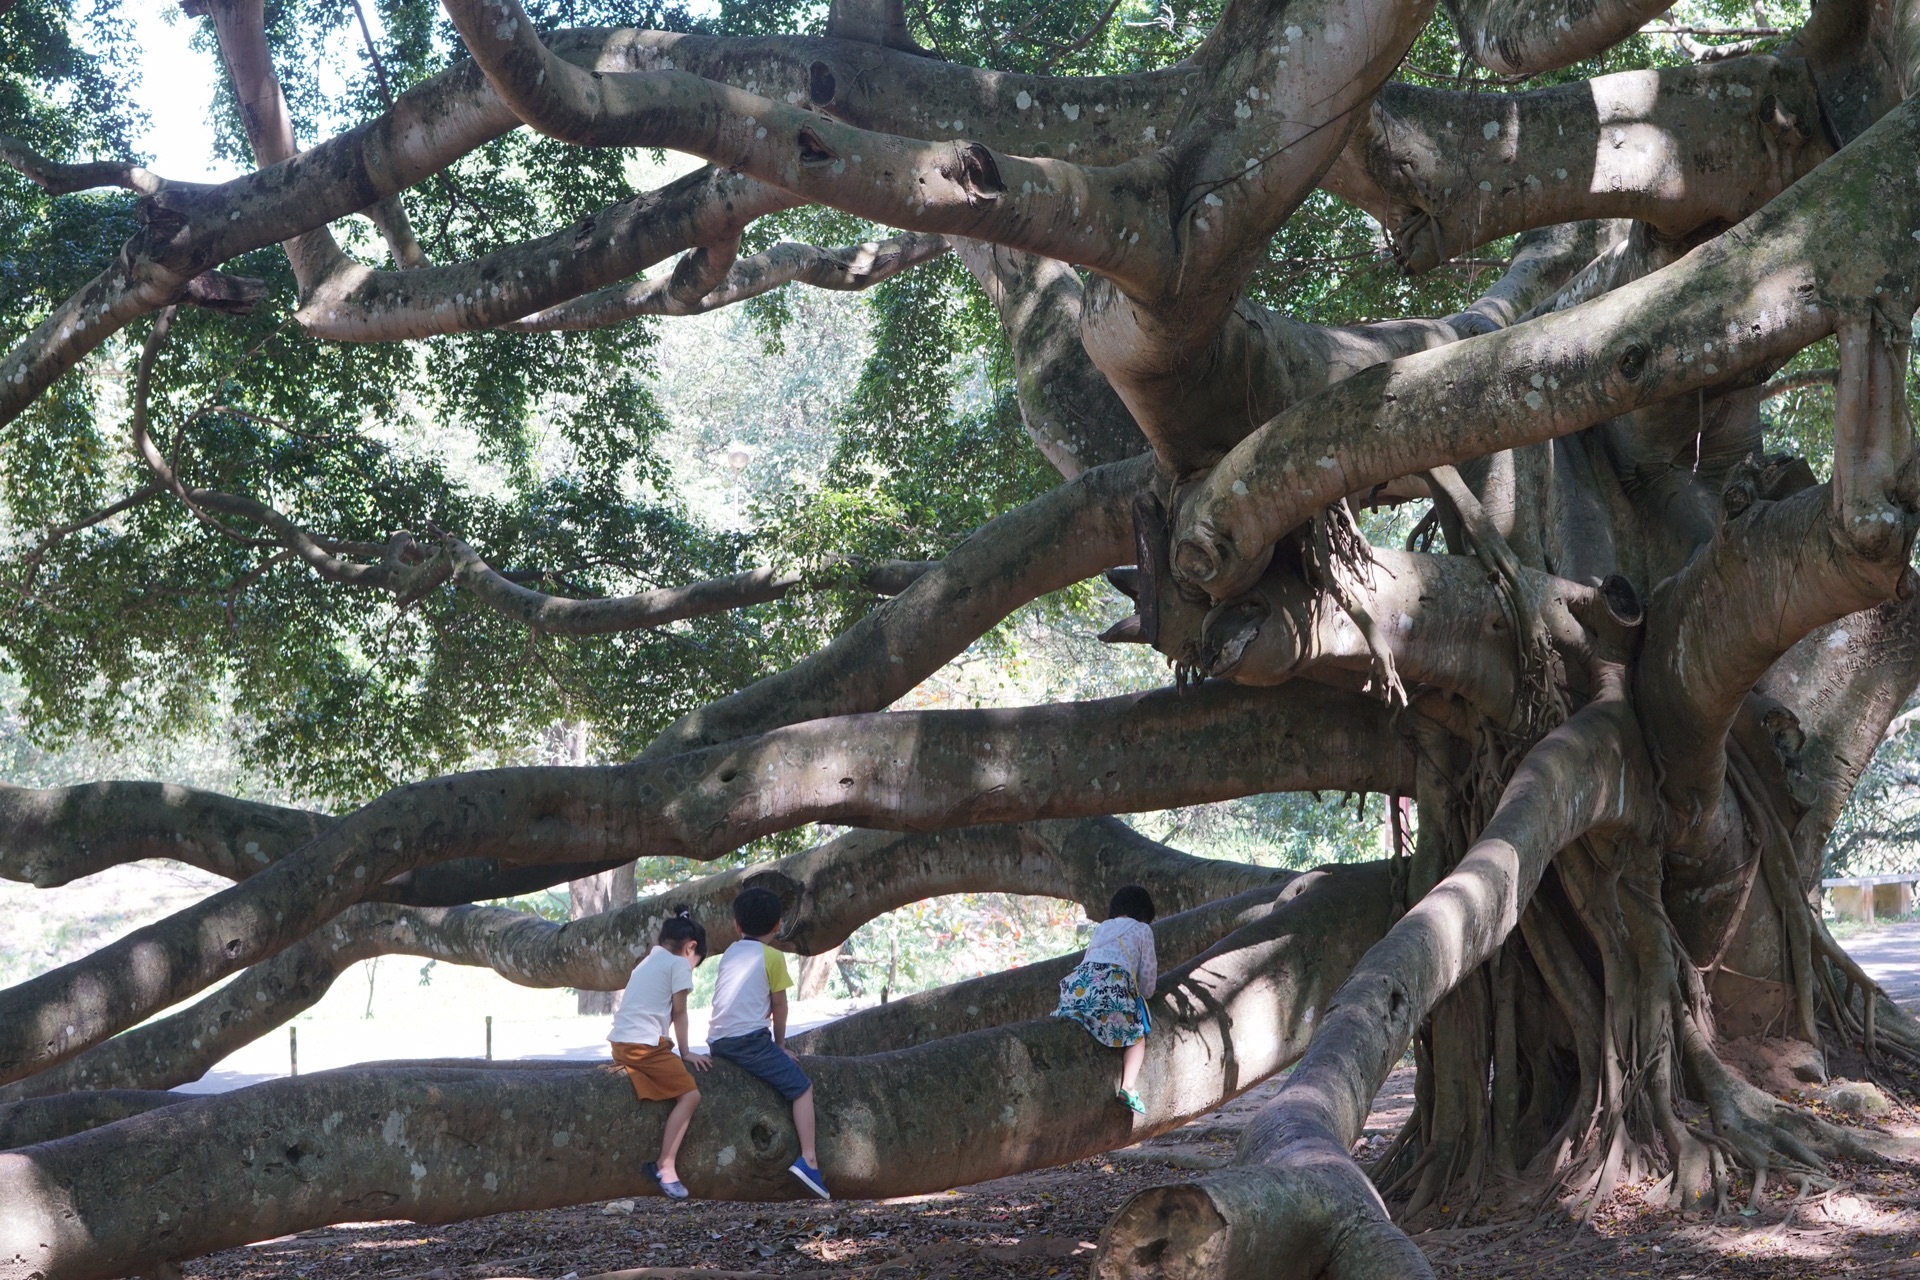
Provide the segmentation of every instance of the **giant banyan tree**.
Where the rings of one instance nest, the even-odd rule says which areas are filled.
[[[787,897],[787,946],[814,954],[882,912],[935,894],[993,889],[1102,903],[1128,880],[1160,895],[1162,967],[1139,1120],[1111,1102],[1114,1057],[1048,1014],[1062,960],[896,1001],[814,1034],[824,1168],[844,1196],[915,1194],[1086,1156],[1176,1125],[1292,1065],[1227,1169],[1133,1197],[1102,1237],[1097,1276],[1430,1275],[1398,1221],[1511,1186],[1584,1210],[1654,1174],[1676,1204],[1712,1204],[1872,1146],[1761,1090],[1729,1066],[1728,1040],[1756,1037],[1788,1059],[1920,1057],[1920,1031],[1844,956],[1808,905],[1829,832],[1920,671],[1919,487],[1906,383],[1920,266],[1920,14],[1908,0],[1821,0],[1793,26],[1659,60],[1644,33],[1665,0],[1237,0],[1160,21],[1108,75],[1054,72],[1121,30],[1122,5],[1014,5],[964,49],[951,18],[880,0],[833,0],[822,34],[780,34],[786,6],[722,6],[725,24],[563,26],[503,0],[381,7],[390,47],[344,132],[297,144],[317,92],[290,52],[319,8],[189,0],[216,44],[256,170],[218,186],[183,183],[114,157],[112,131],[54,127],[78,97],[27,103],[0,149],[46,225],[106,227],[125,242],[65,262],[73,286],[12,327],[0,395],[20,474],[135,476],[15,540],[7,627],[30,639],[90,562],[165,536],[238,567],[222,604],[240,646],[246,593],[282,587],[411,619],[454,606],[538,644],[674,630],[826,588],[862,602],[810,646],[741,675],[719,645],[677,660],[691,697],[618,764],[508,767],[425,776],[331,815],[145,782],[0,789],[0,874],[48,887],[131,859],[170,857],[234,881],[186,910],[0,994],[0,1277],[119,1277],[307,1227],[373,1217],[439,1221],[637,1193],[662,1114],[603,1071],[445,1060],[348,1069],[185,1101],[163,1092],[312,1003],[348,963],[393,952],[485,966],[527,984],[617,989],[666,907],[654,897],[563,926],[486,902],[658,856],[710,861],[808,823],[850,828],[827,843],[683,885],[711,922],[747,880]],[[762,301],[784,285],[859,290],[946,270],[997,312],[1026,455],[1058,473],[930,557],[843,557],[808,573],[754,564],[616,594],[527,560],[480,510],[388,488],[362,502],[308,500],[326,423],[284,421],[242,367],[269,340],[347,376],[332,429],[346,434],[389,371],[462,335],[618,346],[634,321]],[[1172,686],[1118,698],[990,710],[887,710],[1023,605],[1103,573],[1135,606],[1102,637],[1164,654]],[[1298,875],[1186,856],[1109,816],[1289,791],[1387,794],[1410,837],[1392,859]],[[1474,282],[1452,313],[1325,324],[1289,312],[1259,280],[1305,218],[1371,216],[1401,270]],[[482,253],[428,216],[484,194],[477,171],[619,164],[636,148],[704,160],[690,175],[543,228],[504,219]],[[719,1069],[680,1166],[697,1196],[782,1199],[795,1139],[772,1093]],[[1414,1118],[1370,1168],[1351,1158],[1372,1096],[1409,1048],[1420,1073]],[[84,409],[83,377],[110,382],[118,470],[44,444]],[[1830,383],[1832,413],[1792,457],[1762,413],[1786,384]],[[187,609],[157,578],[116,608],[160,633]],[[1374,507],[1424,512],[1404,545],[1375,545]],[[275,441],[288,470],[218,451],[240,431]],[[29,49],[54,8],[28,0],[5,17]],[[822,245],[765,236],[812,225]]]

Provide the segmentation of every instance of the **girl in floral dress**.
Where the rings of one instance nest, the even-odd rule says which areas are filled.
[[[1145,1001],[1157,986],[1157,961],[1151,922],[1157,913],[1150,895],[1142,886],[1127,885],[1117,891],[1110,902],[1107,919],[1096,927],[1081,963],[1062,980],[1056,1016],[1078,1021],[1100,1044],[1124,1050],[1118,1098],[1136,1113],[1144,1114],[1146,1109],[1135,1087],[1145,1053],[1145,1039],[1151,1028]]]

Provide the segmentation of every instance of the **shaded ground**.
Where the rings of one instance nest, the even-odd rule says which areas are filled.
[[[564,1280],[626,1269],[634,1280],[739,1280],[744,1277],[870,1277],[874,1280],[1083,1276],[1102,1226],[1128,1196],[1147,1185],[1190,1178],[1229,1159],[1240,1128],[1278,1084],[1271,1082],[1223,1109],[1150,1143],[1096,1159],[935,1195],[882,1202],[755,1204],[638,1200],[505,1215],[442,1227],[387,1223],[329,1228],[185,1263],[186,1280],[394,1280],[494,1280],[500,1276]],[[1496,1215],[1448,1206],[1433,1217],[1442,1224],[1415,1235],[1442,1277],[1590,1280],[1595,1277],[1655,1277],[1667,1280],[1789,1280],[1819,1276],[1920,1277],[1920,1168],[1880,1168],[1846,1164],[1834,1166],[1831,1189],[1774,1178],[1759,1213],[1681,1214],[1665,1210],[1653,1184],[1630,1187],[1591,1223],[1576,1226],[1550,1207],[1538,1213],[1507,1206]],[[1903,1004],[1920,998],[1920,922],[1851,937],[1848,947]],[[1412,1070],[1404,1067],[1389,1078],[1370,1116],[1360,1155],[1381,1151],[1411,1109]],[[1901,1100],[1920,1100],[1920,1078],[1874,1070],[1896,1099],[1896,1111],[1877,1123],[1920,1146],[1920,1113]],[[1833,1119],[1851,1123],[1808,1093],[1795,1098]]]

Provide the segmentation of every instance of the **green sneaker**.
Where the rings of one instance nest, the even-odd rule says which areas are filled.
[[[1134,1112],[1142,1115],[1146,1114],[1146,1108],[1140,1096],[1135,1090],[1123,1088],[1117,1091],[1118,1098],[1129,1108]]]

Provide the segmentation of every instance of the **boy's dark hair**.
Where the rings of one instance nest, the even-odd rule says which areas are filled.
[[[657,941],[665,947],[692,939],[695,943],[695,957],[703,961],[708,955],[707,933],[703,925],[691,918],[690,911],[686,906],[677,904],[669,907],[669,915],[660,928]]]
[[[779,896],[771,890],[763,887],[752,887],[742,891],[734,900],[732,909],[735,922],[744,937],[759,937],[772,932],[779,924],[784,910]]]
[[[1156,911],[1152,898],[1146,889],[1138,885],[1126,885],[1117,890],[1111,899],[1108,910],[1108,918],[1124,916],[1145,923],[1150,923],[1155,919]]]

